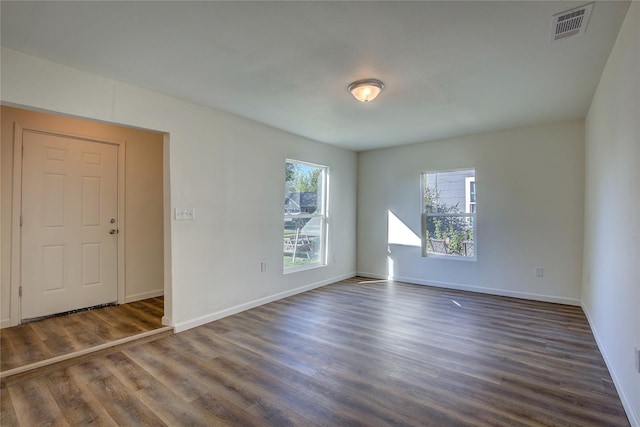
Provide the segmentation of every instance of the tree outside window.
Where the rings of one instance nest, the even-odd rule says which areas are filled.
[[[475,230],[476,200],[475,169],[466,169],[464,170],[429,172],[422,174],[423,208],[423,256],[436,255],[450,257],[462,257],[468,259],[476,259]]]

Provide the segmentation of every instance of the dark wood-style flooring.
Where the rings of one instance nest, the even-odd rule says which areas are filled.
[[[2,426],[79,425],[326,426],[629,426],[627,418],[581,308],[419,286],[354,278],[275,302],[174,335],[137,345],[35,378],[6,385],[1,391]]]
[[[76,352],[162,327],[161,321],[164,311],[164,303],[163,296],[120,305],[104,307],[60,316],[52,317],[0,330],[0,373],[9,370],[67,354]]]

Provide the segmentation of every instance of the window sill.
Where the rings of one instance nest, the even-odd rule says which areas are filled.
[[[292,267],[287,268],[283,269],[283,274],[287,275],[288,274],[304,271],[319,268],[326,267],[326,264],[312,264],[308,265],[304,265]]]
[[[442,260],[456,261],[471,262],[477,262],[477,257],[469,257],[454,255],[444,255],[433,253],[428,253],[425,255],[423,255],[423,258]]]

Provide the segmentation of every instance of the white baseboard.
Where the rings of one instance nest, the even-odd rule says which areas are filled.
[[[493,288],[474,286],[462,284],[436,281],[423,280],[418,278],[394,276],[391,280],[413,284],[425,285],[443,288],[467,291],[475,292],[493,295],[510,297],[563,304],[567,305],[580,306],[582,302],[578,299],[553,296],[515,291]],[[374,273],[362,272],[358,272],[358,276],[369,277],[379,279],[389,279],[388,276]]]
[[[137,294],[125,296],[125,303],[128,303],[141,300],[162,296],[164,294],[164,290],[162,289],[157,289],[159,290],[155,290]]]
[[[266,297],[255,300],[223,310],[173,325],[175,333],[177,333],[241,312],[278,300],[330,284],[343,280],[351,278],[357,274],[352,273],[324,280]],[[163,319],[163,324],[165,324]]]
[[[7,319],[1,319],[0,322],[0,329],[10,327],[11,325],[11,319],[9,318],[5,318]]]
[[[620,385],[618,378],[607,354],[597,331],[594,327],[594,323],[592,321],[587,307],[583,304],[580,304],[585,314],[597,345],[602,355],[606,365],[622,403],[630,423],[632,427],[640,427],[640,408],[634,408],[634,406]]]

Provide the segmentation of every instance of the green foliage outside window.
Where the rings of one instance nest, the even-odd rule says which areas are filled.
[[[448,205],[439,203],[439,194],[432,188],[426,187],[424,196],[425,204],[425,212],[428,214],[452,214],[452,216],[426,216],[427,247],[430,252],[440,252],[434,246],[431,239],[441,240],[446,246],[448,254],[464,256],[470,256],[469,252],[474,238],[472,222],[474,218],[465,216],[454,216],[457,214],[464,214],[458,205]]]
[[[319,177],[321,177],[322,169],[316,168],[309,170],[305,170],[298,165],[291,163],[286,163],[286,181],[288,186],[288,190],[292,192],[297,192],[301,193],[306,192],[318,192]]]

